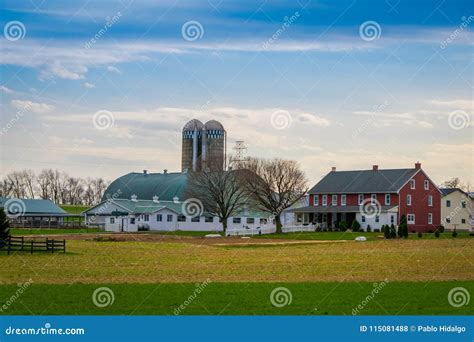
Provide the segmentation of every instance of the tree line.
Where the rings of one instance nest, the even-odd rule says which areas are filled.
[[[0,196],[4,197],[34,199],[34,198],[45,199],[49,199],[57,204],[84,205],[94,205],[100,203],[103,194],[110,183],[102,178],[83,178],[73,177],[64,172],[58,170],[48,169],[43,169],[39,174],[35,174],[32,170],[15,171],[6,175],[0,184]]]

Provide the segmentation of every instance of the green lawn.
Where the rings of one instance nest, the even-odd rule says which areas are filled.
[[[82,228],[78,229],[74,228],[66,229],[52,229],[40,228],[42,229],[34,228],[33,229],[27,228],[10,228],[10,232],[12,236],[32,235],[55,234],[69,234],[92,233],[96,233],[103,232],[96,228]]]
[[[88,315],[149,315],[153,314],[164,315],[173,315],[178,307],[183,306],[178,313],[185,315],[318,315],[350,315],[354,313],[361,315],[466,315],[474,313],[474,301],[457,309],[448,303],[448,292],[455,287],[463,287],[473,294],[474,290],[474,281],[452,282],[393,282],[380,287],[378,293],[373,292],[376,284],[367,282],[272,283],[211,283],[200,287],[200,293],[196,292],[197,284],[191,283],[159,284],[96,284],[50,285],[34,284],[29,287],[6,309],[0,314],[25,315],[57,315],[61,314]],[[100,308],[95,306],[92,300],[93,291],[104,285],[113,291],[114,301],[110,306]],[[289,305],[279,308],[272,305],[270,301],[270,293],[277,287],[285,287],[290,291],[292,300]],[[17,285],[0,285],[0,305],[6,302],[18,289]],[[352,311],[360,305],[358,311]]]
[[[383,233],[365,232],[298,232],[292,233],[272,234],[255,236],[255,238],[268,239],[278,238],[279,239],[306,240],[353,240],[359,236],[365,236],[370,241],[383,239]],[[435,237],[434,233],[423,233],[421,238],[415,233],[409,233],[409,239],[452,239],[452,232],[441,233],[439,238]],[[458,232],[457,238],[469,238],[470,236],[468,232]]]
[[[90,208],[90,206],[76,205],[59,205],[60,208],[71,214],[80,214],[84,211]]]

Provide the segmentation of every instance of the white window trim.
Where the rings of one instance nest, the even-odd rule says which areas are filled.
[[[371,194],[371,204],[376,204],[377,199],[377,195],[375,194]]]
[[[322,195],[322,204],[323,206],[327,206],[327,195]]]
[[[346,195],[341,195],[341,206],[346,206],[347,200]]]
[[[415,224],[415,214],[407,214],[407,223],[410,224]],[[411,222],[409,218],[410,218],[411,215],[413,218],[413,219]]]
[[[319,206],[319,195],[314,195],[313,198],[314,206]]]
[[[359,205],[363,204],[364,199],[364,195],[363,194],[359,194],[358,197],[358,203]]]
[[[433,220],[433,216],[432,213],[428,213],[428,224],[432,224]]]
[[[332,195],[331,198],[331,205],[333,206],[337,206],[337,202],[338,196],[336,195]]]
[[[416,183],[415,179],[411,179],[410,182],[410,189],[416,189]]]
[[[406,204],[407,206],[411,206],[412,204],[412,199],[411,194],[408,194],[406,200]]]
[[[433,205],[433,199],[432,195],[429,195],[428,198],[428,206],[432,207]]]
[[[385,194],[385,205],[391,205],[391,195],[389,194]],[[388,202],[387,200],[388,198]]]
[[[425,190],[429,190],[429,182],[430,181],[426,180],[424,182],[424,188]]]

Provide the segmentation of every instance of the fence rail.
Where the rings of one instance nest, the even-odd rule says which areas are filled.
[[[46,238],[44,239],[39,239],[25,238],[24,236],[16,237],[10,236],[5,242],[3,248],[6,249],[8,254],[14,251],[29,251],[32,255],[34,251],[35,252],[41,252],[41,251],[54,253],[55,252],[66,252],[66,241]]]

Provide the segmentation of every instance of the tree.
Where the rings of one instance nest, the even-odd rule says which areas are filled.
[[[391,237],[390,231],[390,227],[387,225],[383,225],[382,228],[382,230],[384,234],[384,236],[386,239],[390,239]]]
[[[392,238],[393,239],[397,237],[397,234],[396,229],[394,225],[395,224],[391,224],[390,229],[390,238]]]
[[[465,183],[461,181],[458,177],[454,177],[454,178],[448,180],[442,183],[442,187],[447,188],[458,188],[466,192],[471,192],[472,188],[471,184],[469,182]]]
[[[222,225],[224,235],[226,235],[227,227],[227,222],[230,217],[234,216],[247,207],[248,203],[248,196],[243,183],[246,171],[244,170],[222,170],[217,167],[212,167],[213,163],[218,163],[220,160],[207,160],[206,165],[210,167],[201,168],[202,170],[190,172],[189,177],[187,193],[187,199],[193,198],[201,202],[202,206],[201,211],[204,210],[211,215],[217,216]]]
[[[352,221],[351,228],[353,232],[358,232],[360,230],[360,226],[361,227],[359,222],[355,219]]]
[[[402,215],[400,219],[400,223],[398,227],[398,233],[399,237],[402,237],[407,238],[408,236],[408,228],[407,219],[405,215]]]
[[[9,221],[7,216],[5,213],[3,208],[0,208],[0,248],[1,248],[5,245],[7,240],[10,235],[9,226]]]
[[[256,203],[259,209],[272,215],[275,221],[277,234],[282,232],[281,214],[284,210],[290,207],[302,198],[305,194],[307,190],[307,180],[305,175],[296,161],[290,160],[277,159],[248,158],[247,160],[238,163],[237,168],[250,171],[245,173],[245,188],[251,200]]]

